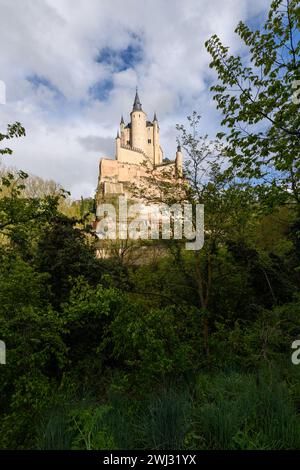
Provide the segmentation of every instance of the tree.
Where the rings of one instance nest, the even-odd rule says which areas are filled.
[[[24,196],[23,193],[28,175],[22,171],[18,171],[17,175],[8,171],[1,179],[0,190],[0,232],[8,236],[12,237],[17,226],[25,228],[28,224],[33,222],[36,220],[45,220],[51,214],[56,213],[59,200],[63,195],[63,191],[54,196],[50,195],[42,198],[33,197],[29,198]],[[3,194],[1,198],[1,193]]]
[[[61,214],[57,214],[51,219],[49,219],[39,239],[35,255],[35,264],[40,272],[47,272],[51,275],[50,281],[53,297],[53,303],[55,307],[59,307],[62,301],[66,301],[73,282],[71,278],[75,278],[81,275],[85,275],[87,279],[96,281],[100,279],[102,273],[100,261],[96,259],[93,247],[86,238],[85,233],[76,226],[77,220],[69,218]]]
[[[44,223],[46,219],[56,213],[60,199],[66,197],[66,193],[61,187],[57,188],[55,192],[51,191],[45,191],[39,198],[36,194],[30,196],[25,192],[29,190],[28,174],[21,170],[17,171],[5,171],[1,172],[0,183],[0,234],[12,241],[19,243],[24,239],[29,227],[35,224]],[[0,141],[21,137],[26,135],[24,127],[18,122],[8,126],[6,134],[0,133]],[[0,154],[12,154],[12,150],[6,147],[0,150]]]
[[[25,444],[31,448],[34,444],[32,436],[34,427],[41,410],[45,408],[46,399],[52,395],[55,378],[61,377],[67,351],[62,339],[64,328],[64,320],[51,307],[47,301],[48,281],[48,274],[39,273],[13,253],[0,257],[0,324],[1,338],[7,345],[7,366],[0,368],[0,412],[2,417],[0,427],[0,447],[16,448]]]
[[[220,276],[226,277],[231,276],[232,264],[223,262],[228,244],[240,244],[247,245],[251,244],[251,239],[256,223],[256,216],[253,210],[253,204],[255,200],[255,194],[250,185],[235,181],[231,173],[224,171],[225,154],[221,141],[210,141],[207,135],[203,136],[199,134],[200,116],[195,112],[188,118],[189,126],[188,130],[182,125],[176,127],[180,133],[180,141],[187,157],[185,164],[185,177],[188,182],[187,200],[192,204],[204,204],[205,212],[205,242],[202,250],[193,252],[193,258],[190,262],[191,270],[187,274],[191,279],[196,290],[201,314],[205,353],[209,356],[209,333],[214,324],[216,317],[216,310],[213,305],[219,286],[219,280]],[[184,257],[177,257],[184,270]]]
[[[199,131],[200,117],[195,111],[188,119],[188,127],[181,125],[177,126],[179,133],[179,140],[186,156],[183,179],[174,181],[165,177],[155,182],[159,185],[159,191],[154,196],[150,193],[148,200],[170,204],[174,203],[181,204],[190,203],[193,208],[198,204],[204,204],[205,220],[204,228],[205,234],[205,241],[203,249],[189,253],[185,251],[183,241],[173,240],[168,242],[173,260],[177,270],[173,280],[169,269],[167,278],[162,285],[169,285],[169,276],[174,282],[178,289],[171,288],[167,293],[160,285],[159,290],[162,297],[169,294],[170,298],[176,299],[177,295],[176,289],[181,294],[178,300],[181,304],[185,302],[198,309],[199,328],[202,332],[202,339],[203,349],[208,357],[210,350],[210,334],[217,319],[227,315],[233,317],[231,312],[235,307],[235,300],[240,301],[246,293],[250,294],[251,287],[243,286],[244,278],[238,263],[230,253],[230,247],[235,246],[243,246],[249,250],[254,241],[253,234],[257,224],[257,212],[254,205],[256,198],[255,190],[248,184],[236,181],[231,173],[224,171],[226,156],[221,142],[210,140],[207,135],[202,136]],[[219,297],[218,292],[222,287],[225,278],[233,281],[225,284],[233,288],[234,281],[237,287],[235,298],[227,302],[226,306],[221,307],[224,297]],[[243,314],[247,315],[246,305]]]
[[[9,124],[7,127],[7,132],[5,133],[6,134],[0,133],[0,142],[1,142],[5,140],[9,140],[15,138],[21,137],[26,135],[26,133],[24,127],[18,122],[17,122],[13,124]],[[0,149],[0,155],[8,154],[12,154],[12,150],[11,149],[6,147],[7,148],[4,148]]]
[[[230,55],[229,48],[223,45],[215,34],[206,42],[206,46],[213,59],[210,65],[217,73],[219,84],[212,86],[211,90],[215,92],[214,98],[223,114],[222,124],[228,128],[226,133],[219,133],[219,137],[226,135],[227,142],[226,153],[230,158],[232,167],[239,177],[249,178],[260,187],[267,199],[268,204],[276,204],[280,202],[296,202],[299,211],[300,203],[300,187],[299,183],[300,171],[300,125],[299,102],[295,88],[300,77],[300,20],[300,8],[298,0],[274,0],[271,5],[267,21],[261,31],[251,31],[249,27],[241,21],[235,30],[249,50],[249,54],[243,57]]]

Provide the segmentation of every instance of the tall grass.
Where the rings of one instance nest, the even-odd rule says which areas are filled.
[[[94,402],[92,406],[86,401],[80,404],[68,403],[49,412],[38,429],[38,448],[43,449],[62,449],[81,448],[82,442],[80,434],[91,436],[92,448],[107,448],[111,445],[116,449],[257,449],[300,449],[300,420],[287,386],[277,378],[260,375],[229,372],[220,374],[201,374],[195,384],[192,397],[188,391],[177,385],[168,386],[155,393],[145,395],[143,399],[135,400],[126,393],[108,397],[105,405]],[[72,416],[76,418],[77,428],[72,420]]]
[[[184,439],[189,427],[191,402],[187,392],[170,388],[164,391],[160,396],[154,397],[147,403],[141,416],[141,421],[137,424],[136,429],[140,437],[139,442],[140,447],[150,449],[182,449],[184,446]]]
[[[258,381],[256,376],[250,375],[231,374],[227,376],[221,374],[215,378],[204,376],[200,377],[197,385],[198,393],[198,399],[195,404],[194,413],[194,445],[197,446],[197,437],[202,447],[212,449],[295,449],[300,448],[300,421],[292,401],[289,396],[287,387],[280,383],[270,383],[262,376]]]
[[[75,431],[69,428],[69,416],[66,408],[62,407],[60,408],[51,410],[43,417],[37,429],[37,448],[40,450],[67,450],[71,449],[72,441],[75,435]]]

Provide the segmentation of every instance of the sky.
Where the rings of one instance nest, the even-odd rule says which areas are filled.
[[[220,127],[220,117],[209,89],[216,79],[214,71],[209,68],[210,57],[203,44],[213,34],[217,34],[233,53],[245,53],[234,30],[240,19],[258,27],[265,19],[271,0],[12,0],[0,0],[0,79],[6,84],[6,104],[0,104],[0,131],[4,130],[7,123],[18,121],[26,128],[26,137],[12,142],[13,155],[1,158],[5,165],[10,165],[46,179],[53,179],[71,192],[73,198],[93,196],[97,185],[99,161],[102,156],[114,158],[116,135],[122,114],[128,123],[137,85],[144,112],[151,121],[155,110],[159,121],[164,156],[171,159],[175,158],[177,130],[175,124],[184,124],[187,116],[195,110],[202,116],[201,124],[203,133],[213,137]]]

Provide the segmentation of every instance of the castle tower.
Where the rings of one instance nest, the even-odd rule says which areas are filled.
[[[142,110],[142,106],[139,97],[138,92],[136,89],[135,101],[134,99],[133,109],[131,113],[131,145],[133,149],[139,149],[146,153],[147,152],[147,148],[146,141],[147,143],[146,122],[146,113]]]
[[[160,132],[156,112],[154,115],[153,121],[147,121],[147,115],[143,110],[137,89],[131,114],[131,121],[126,126],[122,115],[120,125],[120,141],[116,140],[116,159],[123,162],[132,163],[141,163],[145,158],[155,166],[163,164],[163,153],[160,144]]]

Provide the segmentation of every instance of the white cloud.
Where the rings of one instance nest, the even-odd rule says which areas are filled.
[[[5,81],[7,88],[7,105],[0,105],[0,127],[17,120],[23,123],[27,131],[27,137],[13,143],[14,153],[12,157],[6,157],[5,161],[25,170],[60,182],[76,197],[92,195],[97,182],[99,157],[111,150],[122,112],[125,119],[129,119],[135,86],[138,84],[143,107],[151,119],[155,109],[159,119],[165,155],[171,157],[175,150],[176,123],[183,121],[186,115],[195,109],[203,115],[203,132],[214,132],[218,126],[218,117],[208,89],[208,80],[214,76],[208,66],[210,58],[205,49],[204,42],[211,34],[216,33],[236,52],[239,48],[239,42],[233,30],[240,19],[246,20],[264,13],[270,2],[266,0],[150,0],[32,0],[0,0],[1,23],[0,34],[1,53],[0,58],[0,79]],[[142,60],[126,70],[114,69],[112,64],[97,63],[95,59],[101,50],[108,47],[120,51],[139,42],[142,47]],[[102,85],[106,81],[112,88],[105,100],[100,101],[90,98],[89,89],[97,83]],[[39,84],[34,80],[39,76],[44,80]]]

